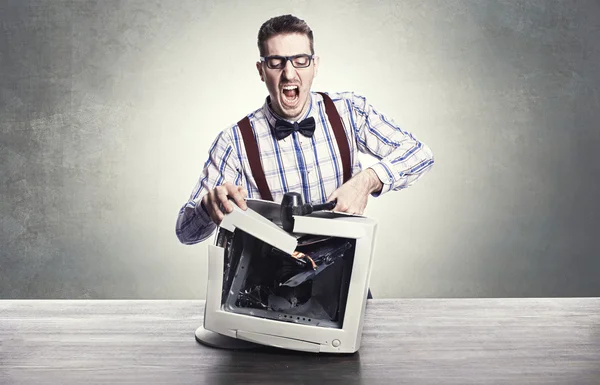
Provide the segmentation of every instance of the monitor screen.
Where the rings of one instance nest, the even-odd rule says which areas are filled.
[[[222,296],[222,308],[227,311],[286,322],[333,328],[342,328],[356,245],[356,239],[311,235],[306,235],[298,237],[298,246],[292,256],[238,229],[232,232],[220,228],[218,241],[225,249]]]

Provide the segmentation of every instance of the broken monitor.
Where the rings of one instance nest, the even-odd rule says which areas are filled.
[[[214,244],[208,246],[208,281],[203,325],[196,332],[197,340],[214,346],[233,347],[249,343],[310,352],[355,353],[360,346],[375,238],[376,222],[366,217],[328,211],[313,212],[309,214],[291,216],[293,229],[288,231],[283,230],[281,205],[273,202],[247,199],[248,210],[243,210],[234,205],[234,210],[225,216],[217,233]]]

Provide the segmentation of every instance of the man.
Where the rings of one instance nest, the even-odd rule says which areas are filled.
[[[188,202],[180,209],[175,232],[182,243],[193,244],[208,239],[225,216],[222,211],[231,212],[233,203],[246,210],[245,198],[270,199],[278,203],[287,191],[301,192],[304,202],[321,203],[337,200],[334,210],[357,214],[363,214],[369,195],[378,196],[392,190],[400,190],[411,185],[433,166],[434,161],[432,151],[412,135],[398,127],[392,120],[367,103],[365,98],[350,92],[325,94],[312,92],[311,86],[319,65],[319,58],[314,55],[313,34],[306,22],[291,15],[285,15],[270,19],[261,26],[258,36],[260,60],[255,64],[261,80],[266,84],[269,94],[263,106],[251,113],[244,119],[220,133],[209,150],[209,158]],[[378,157],[379,162],[362,171],[357,151]],[[253,157],[252,148],[257,150]]]

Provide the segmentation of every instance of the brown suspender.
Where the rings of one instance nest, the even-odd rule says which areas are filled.
[[[238,126],[241,132],[244,144],[253,176],[257,184],[261,199],[273,201],[272,195],[267,183],[263,168],[260,159],[258,147],[248,116],[238,122]],[[325,104],[325,109],[334,133],[342,161],[344,183],[350,179],[351,175],[350,151],[348,141],[343,126],[341,118],[332,100],[327,94],[319,92],[322,96]]]
[[[325,105],[326,112],[329,118],[329,121],[332,126],[342,161],[343,173],[343,183],[347,182],[351,177],[351,172],[350,153],[348,141],[344,130],[341,118],[331,98],[326,93],[318,92],[322,95]]]
[[[259,155],[257,142],[250,124],[249,118],[247,116],[238,122],[238,123],[242,136],[252,173],[255,180],[262,199],[265,200],[273,201],[273,198],[269,189]]]

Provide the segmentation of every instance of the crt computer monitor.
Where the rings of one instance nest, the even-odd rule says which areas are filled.
[[[208,333],[263,345],[312,352],[351,353],[359,350],[377,225],[371,218],[328,211],[295,217],[292,232],[285,232],[281,227],[279,203],[248,199],[248,210],[244,211],[235,206],[233,212],[226,215],[218,231],[213,245],[209,245],[208,256],[209,267],[204,322],[196,334],[201,341]]]

